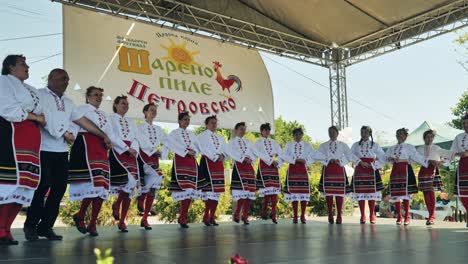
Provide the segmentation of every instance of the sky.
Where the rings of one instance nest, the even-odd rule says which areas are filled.
[[[402,126],[414,130],[424,121],[442,124],[446,123],[452,119],[450,108],[455,106],[463,92],[468,91],[468,73],[457,63],[464,57],[459,53],[463,50],[453,41],[467,29],[458,32],[450,33],[346,68],[348,100],[349,123],[354,139],[358,139],[359,128],[363,125],[369,125],[380,134],[383,140],[389,141],[393,140],[394,131]],[[0,0],[0,22],[2,26],[0,30],[0,57],[4,58],[8,54],[24,54],[30,67],[30,78],[26,81],[35,87],[45,87],[44,78],[52,68],[62,67],[62,23],[61,4],[43,0]],[[261,53],[271,80],[274,97],[275,116],[290,121],[296,120],[305,125],[308,134],[316,141],[327,141],[327,129],[330,125],[330,107],[329,88],[329,72],[327,68],[280,57],[266,53]],[[14,38],[47,34],[53,35],[37,38],[10,40]],[[289,69],[302,73],[300,75]],[[175,128],[169,124],[170,129]]]

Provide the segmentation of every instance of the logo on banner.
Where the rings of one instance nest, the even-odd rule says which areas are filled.
[[[156,88],[161,91],[156,93],[154,87],[137,80],[137,76],[132,80],[132,84],[128,92],[129,95],[145,103],[153,102],[164,105],[167,110],[172,110],[176,108],[179,113],[183,111],[189,111],[193,114],[200,114],[207,115],[236,110],[236,103],[232,93],[240,93],[243,89],[241,80],[237,75],[231,74],[224,78],[222,64],[216,60],[212,60],[212,67],[207,67],[197,62],[197,56],[201,53],[198,51],[191,51],[187,46],[188,42],[184,40],[181,44],[177,44],[170,38],[168,38],[170,45],[159,45],[166,52],[165,56],[153,59],[151,59],[150,51],[144,48],[133,47],[129,47],[121,45],[117,46],[119,62],[117,67],[119,71],[147,75],[153,75],[157,77]],[[165,91],[176,91],[188,93],[193,93],[207,97],[216,98],[212,101],[200,102],[190,101],[164,96]],[[151,52],[159,53],[160,50]]]

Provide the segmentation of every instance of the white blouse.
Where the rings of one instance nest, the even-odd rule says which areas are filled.
[[[227,156],[226,149],[226,144],[224,139],[222,136],[207,129],[198,135],[196,143],[201,153],[207,157],[213,162],[217,160],[220,155]]]
[[[311,164],[316,161],[320,161],[325,158],[322,154],[317,151],[308,143],[302,141],[300,142],[292,141],[294,142],[288,142],[280,156],[282,160],[290,164],[295,164],[297,159],[304,159],[306,162],[306,164]]]
[[[166,138],[164,142],[164,146],[179,156],[184,157],[187,155],[189,150],[192,150],[196,152],[197,157],[200,151],[196,145],[196,137],[192,131],[186,129],[178,128],[170,132],[170,133]]]
[[[123,141],[130,141],[131,143],[130,147],[138,152],[139,148],[137,137],[137,131],[138,131],[134,122],[126,117],[123,117],[115,113],[110,115],[110,124],[112,128],[114,135],[114,139],[110,138],[113,144],[113,148],[119,155],[130,149]],[[122,146],[125,145],[125,147]]]
[[[336,159],[340,161],[340,166],[344,166],[350,162],[356,165],[360,162],[360,158],[354,155],[349,147],[346,143],[337,140],[335,141],[330,140],[325,142],[320,145],[319,150],[325,157],[325,159],[321,161],[323,165],[328,165],[331,159]]]
[[[420,146],[417,148],[417,152],[425,158],[425,160],[428,160],[443,161],[446,166],[448,166],[453,158],[455,153],[452,151],[446,150],[436,145],[430,144],[432,145],[428,145]]]
[[[359,158],[372,158],[377,160],[372,164],[374,168],[374,169],[378,169],[382,167],[386,164],[386,158],[385,153],[381,147],[376,143],[371,144],[373,143],[372,142],[368,140],[366,141],[362,141],[360,145],[359,142],[356,142],[352,145],[351,150],[352,154]]]
[[[415,147],[411,145],[406,143],[401,143],[403,144],[399,144],[389,147],[386,152],[386,157],[387,161],[391,158],[403,160],[407,160],[408,162],[412,161],[421,165],[422,166],[427,167],[428,165],[427,160],[421,155],[416,151]],[[390,163],[392,162],[387,162]]]
[[[108,136],[112,143],[113,147],[121,149],[128,149],[127,145],[123,141],[118,139],[113,130],[110,120],[109,116],[103,111],[97,108],[90,104],[87,104],[76,107],[76,112],[78,112],[92,122]],[[75,124],[73,124],[74,130],[75,137],[78,132],[88,132],[82,128]]]
[[[254,164],[257,158],[256,153],[255,155],[254,147],[250,140],[236,136],[235,138],[231,139],[228,143],[226,147],[226,152],[234,161],[242,163],[243,162],[245,158],[249,158],[252,162],[252,166]]]
[[[145,121],[138,126],[138,133],[137,137],[139,144],[140,148],[146,155],[151,156],[156,153],[160,148],[161,152],[161,156],[162,158],[166,157],[168,153],[167,154],[166,148],[159,147],[164,141],[166,139],[166,135],[161,127],[157,125],[153,124],[149,124],[149,123]]]
[[[264,162],[268,165],[272,164],[274,160],[274,157],[278,157],[277,160],[278,165],[277,166],[278,168],[282,166],[283,160],[279,157],[282,152],[283,152],[280,146],[277,142],[270,138],[265,138],[263,137],[256,141],[254,145],[255,154]]]
[[[26,120],[29,112],[36,114],[40,114],[43,113],[43,109],[40,103],[40,101],[35,88],[27,84],[20,81],[19,79],[12,75],[0,75],[0,116],[10,122],[20,122]]]
[[[468,151],[468,134],[465,132],[456,136],[453,142],[452,141],[451,151],[455,152],[456,153],[464,152]]]
[[[41,145],[41,150],[53,152],[68,152],[68,145],[63,136],[65,132],[72,132],[73,128],[73,122],[79,119],[84,115],[79,112],[77,112],[74,103],[68,98],[64,96],[60,97],[48,88],[47,87],[42,89],[37,90],[37,94],[40,100],[46,119],[46,126],[40,129],[42,138]]]

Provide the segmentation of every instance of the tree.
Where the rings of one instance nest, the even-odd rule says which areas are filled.
[[[465,91],[454,108],[451,108],[452,113],[455,118],[454,119],[450,121],[449,125],[450,125],[455,128],[459,129],[463,129],[462,118],[464,117],[465,113],[468,113],[468,91]]]

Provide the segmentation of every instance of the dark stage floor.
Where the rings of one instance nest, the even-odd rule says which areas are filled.
[[[375,225],[344,224],[340,226],[327,224],[323,222],[310,221],[305,225],[299,224],[293,225],[289,219],[280,221],[278,225],[260,221],[253,221],[250,226],[224,223],[217,227],[206,227],[199,224],[192,224],[188,230],[179,229],[177,225],[155,225],[153,231],[145,231],[135,226],[130,226],[130,232],[125,234],[117,232],[117,227],[99,228],[100,236],[96,238],[81,235],[74,228],[57,228],[56,232],[66,236],[63,242],[50,242],[46,241],[26,242],[20,229],[15,229],[14,234],[20,241],[20,245],[0,249],[0,263],[95,263],[93,248],[107,249],[112,248],[116,263],[227,263],[230,256],[237,253],[248,258],[250,263],[357,263],[361,264],[370,263],[376,264],[391,263],[397,264],[412,263],[436,263],[441,264],[468,263],[468,230],[462,225],[456,229],[430,228],[419,226],[399,227],[387,224]]]

